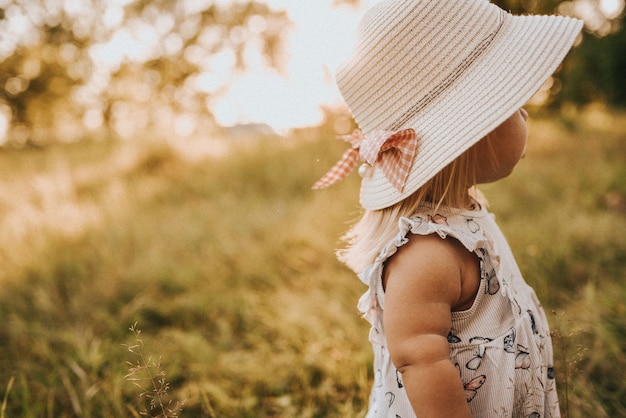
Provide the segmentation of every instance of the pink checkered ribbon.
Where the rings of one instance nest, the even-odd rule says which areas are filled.
[[[359,151],[363,138],[362,130],[356,129],[352,134],[338,137],[343,140],[351,143],[352,147],[344,152],[340,159],[328,172],[313,185],[313,189],[320,189],[328,187],[346,177],[355,167],[359,161]]]
[[[361,159],[371,166],[378,164],[386,177],[400,193],[405,184],[412,165],[417,148],[416,133],[412,128],[398,131],[377,131],[365,138],[360,130],[355,130],[351,135],[340,137],[352,144],[351,148],[345,151],[338,163],[313,185],[314,190],[327,187],[346,177],[351,172]]]

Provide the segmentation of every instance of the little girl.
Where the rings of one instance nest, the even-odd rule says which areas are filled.
[[[486,0],[385,0],[370,10],[360,24],[354,53],[337,72],[337,83],[360,128],[348,138],[352,145],[342,158],[313,188],[325,187],[345,177],[361,161],[359,173],[362,177],[360,203],[367,211],[347,235],[350,245],[339,256],[369,288],[357,305],[371,325],[370,339],[374,349],[374,381],[367,417],[510,417],[539,418],[560,416],[554,377],[551,341],[546,318],[533,290],[524,281],[507,243],[474,185],[506,178],[525,153],[527,113],[521,108],[553,73],[575,41],[583,25],[580,20],[554,16],[512,16]]]

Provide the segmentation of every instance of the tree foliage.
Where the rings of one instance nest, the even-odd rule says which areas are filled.
[[[61,136],[74,134],[67,128],[77,122],[91,126],[116,126],[133,109],[141,116],[133,121],[135,125],[146,128],[157,123],[167,109],[210,117],[211,101],[223,91],[235,73],[244,68],[254,49],[268,66],[279,67],[285,31],[290,27],[286,12],[274,10],[261,1],[215,2],[211,0],[124,0],[117,2],[102,0],[82,0],[78,2],[61,2],[57,0],[0,0],[0,88],[0,114],[11,114],[15,140],[40,142],[51,134],[37,135],[40,128],[60,125],[66,127],[56,133]]]

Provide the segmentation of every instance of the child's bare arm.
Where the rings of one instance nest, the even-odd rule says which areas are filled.
[[[392,360],[403,376],[403,382],[414,411],[419,418],[438,417],[471,417],[459,373],[450,360],[447,336],[451,326],[451,310],[463,299],[462,282],[463,271],[468,265],[468,252],[460,248],[460,244],[454,240],[443,240],[437,235],[414,237],[394,255],[385,268],[385,299],[384,324],[388,347]]]

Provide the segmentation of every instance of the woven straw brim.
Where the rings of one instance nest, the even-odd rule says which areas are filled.
[[[363,179],[360,198],[361,205],[367,210],[376,210],[391,206],[411,195],[455,159],[512,115],[532,97],[555,71],[574,43],[582,28],[582,21],[560,16],[516,16],[505,13],[502,27],[489,47],[451,86],[412,120],[407,121],[398,129],[414,128],[418,137],[418,151],[406,184],[401,192],[394,188],[379,168],[375,167],[370,177]]]

